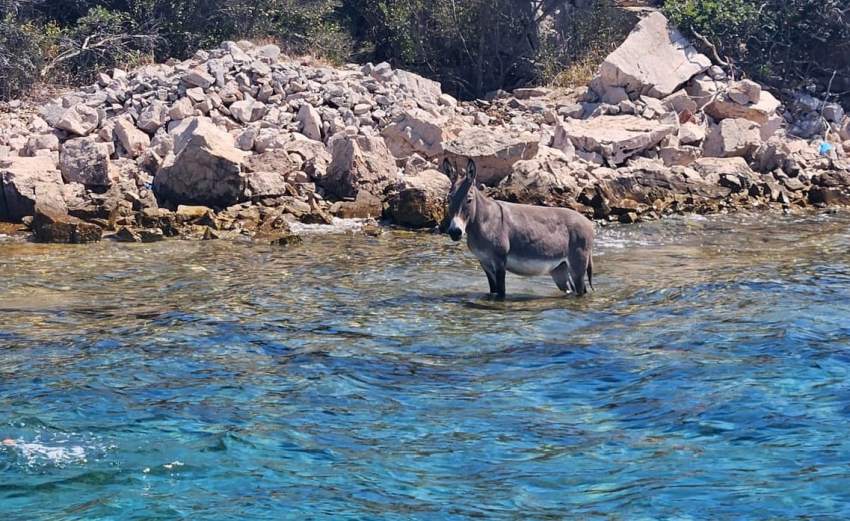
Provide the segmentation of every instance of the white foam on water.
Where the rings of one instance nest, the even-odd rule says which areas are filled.
[[[17,450],[26,462],[27,466],[34,467],[49,464],[58,466],[75,463],[87,463],[87,458],[86,450],[83,446],[77,445],[62,446],[58,445],[53,446],[44,444],[39,442],[25,442],[17,440],[15,445],[7,448]]]
[[[354,232],[360,231],[364,226],[367,220],[361,219],[344,219],[334,217],[332,224],[307,224],[296,222],[291,224],[291,229],[293,233],[300,234],[336,234]]]

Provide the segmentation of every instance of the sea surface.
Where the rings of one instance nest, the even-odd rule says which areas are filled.
[[[4,520],[274,520],[837,519],[850,519],[850,214],[786,217],[760,214],[714,217],[685,217],[638,225],[600,228],[595,255],[595,291],[582,299],[559,295],[551,279],[508,276],[506,302],[488,299],[486,278],[465,246],[438,235],[390,231],[378,237],[350,233],[310,235],[296,248],[245,243],[168,241],[154,244],[41,245],[0,238],[0,437],[15,443],[0,446],[0,518]]]

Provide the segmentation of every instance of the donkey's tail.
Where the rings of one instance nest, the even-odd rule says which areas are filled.
[[[592,253],[591,253],[588,259],[587,272],[588,282],[588,286],[589,286],[591,290],[595,291],[595,287],[594,289],[592,282],[593,268],[593,260]]]

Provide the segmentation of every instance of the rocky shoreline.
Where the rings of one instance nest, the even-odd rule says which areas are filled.
[[[335,218],[358,218],[416,228],[433,228],[442,218],[450,180],[436,169],[444,157],[459,164],[475,158],[487,194],[507,201],[571,207],[599,221],[630,223],[677,213],[712,213],[747,209],[801,209],[850,206],[850,120],[839,106],[798,93],[785,104],[752,80],[735,81],[676,32],[658,12],[641,20],[626,41],[606,59],[589,87],[570,90],[530,88],[495,93],[486,100],[459,102],[430,80],[383,64],[336,68],[285,57],[275,45],[256,46],[246,41],[224,43],[217,49],[197,52],[191,59],[101,73],[97,83],[40,104],[19,101],[6,104],[0,118],[0,221],[24,224],[37,241],[83,243],[109,236],[127,242],[147,242],[173,236],[206,239],[246,237],[283,244],[295,242],[295,224],[332,224]]]

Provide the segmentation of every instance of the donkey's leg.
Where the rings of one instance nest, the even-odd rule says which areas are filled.
[[[496,267],[495,275],[496,291],[496,296],[500,299],[504,299],[506,293],[505,290],[505,278],[506,272],[504,264],[502,264]]]
[[[491,295],[497,293],[497,288],[495,276],[493,272],[484,262],[480,262],[481,266],[487,277],[489,286],[489,291]]]
[[[565,293],[573,289],[570,279],[570,272],[568,264],[565,262],[559,265],[550,273],[559,290]]]
[[[577,296],[583,296],[587,291],[585,281],[585,277],[588,267],[589,257],[587,249],[583,247],[572,248],[568,256],[569,268],[572,285]]]

